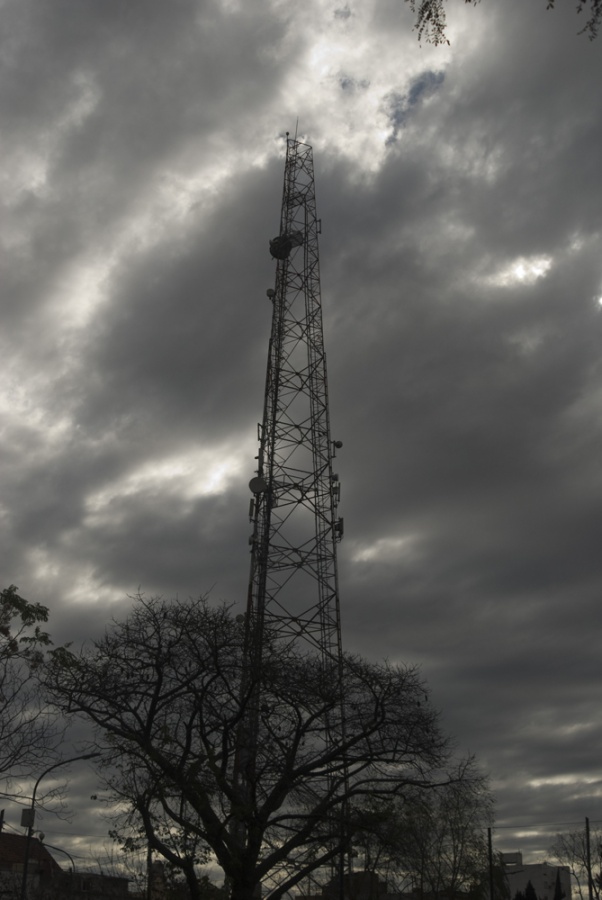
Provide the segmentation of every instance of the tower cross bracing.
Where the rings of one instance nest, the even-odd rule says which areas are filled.
[[[287,641],[307,641],[312,650],[339,667],[341,658],[341,638],[336,547],[344,531],[337,509],[341,486],[332,464],[340,444],[332,440],[330,431],[326,359],[323,334],[318,238],[321,224],[316,212],[312,147],[287,136],[285,168],[279,234],[270,243],[270,251],[276,262],[275,288],[267,291],[273,306],[262,423],[258,430],[259,448],[256,476],[252,479],[250,517],[253,524],[247,618],[257,641],[267,627],[272,637]]]

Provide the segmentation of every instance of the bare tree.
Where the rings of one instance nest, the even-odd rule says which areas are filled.
[[[554,843],[549,849],[550,854],[561,864],[569,868],[579,895],[582,900],[589,896],[588,882],[589,874],[586,828],[579,830],[557,834]],[[598,827],[590,830],[590,855],[592,886],[592,894],[595,900],[600,900],[602,887],[602,830]]]
[[[32,775],[43,764],[47,765],[59,745],[62,732],[55,715],[40,700],[39,675],[44,659],[44,651],[52,644],[49,635],[40,625],[48,620],[48,609],[40,604],[31,603],[21,597],[16,586],[12,585],[0,592],[0,796],[11,796],[15,781]]]
[[[375,807],[409,791],[432,788],[450,754],[417,670],[386,664],[375,665],[353,656],[345,656],[346,729],[334,739],[325,740],[325,721],[337,711],[340,697],[334,680],[326,678],[319,659],[273,640],[258,674],[245,668],[244,625],[232,617],[226,607],[211,608],[204,599],[172,602],[138,597],[128,620],[114,624],[101,640],[77,655],[63,648],[54,652],[47,684],[60,707],[94,722],[98,741],[110,764],[103,774],[117,802],[127,805],[130,825],[138,825],[152,849],[184,872],[193,898],[200,897],[196,860],[205,848],[222,867],[235,900],[251,900],[260,882],[275,900],[318,868],[333,861],[349,843],[357,826],[354,811],[368,801]],[[256,711],[256,750],[242,780],[236,774],[245,732],[241,725],[259,695],[260,705]],[[340,827],[345,811],[347,827]]]
[[[400,891],[411,890],[419,896],[445,896],[451,899],[471,893],[478,893],[487,879],[488,857],[486,830],[493,820],[493,799],[485,776],[478,770],[474,758],[468,757],[448,773],[448,780],[430,792],[408,790],[402,798],[392,800],[388,809],[369,810],[364,829],[359,833],[356,846],[363,851],[365,868],[383,876]]]
[[[419,39],[424,39],[435,44],[449,43],[446,34],[446,10],[447,0],[406,0],[409,4],[411,9],[416,15],[416,28]],[[586,11],[588,17],[584,23],[581,33],[586,33],[591,40],[596,37],[602,20],[602,0],[574,0],[577,14]],[[548,9],[552,9],[555,5],[555,0],[546,0]],[[466,3],[478,4],[479,0],[465,0]]]

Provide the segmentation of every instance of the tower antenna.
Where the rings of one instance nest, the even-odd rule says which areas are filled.
[[[337,562],[337,545],[343,535],[343,520],[337,516],[341,485],[332,465],[341,442],[331,440],[326,362],[324,344],[320,284],[318,237],[322,222],[317,218],[312,147],[288,136],[279,235],[270,241],[270,253],[276,261],[275,287],[266,291],[273,307],[262,423],[258,427],[259,448],[257,473],[250,483],[252,493],[251,518],[253,525],[247,618],[255,623],[255,641],[261,643],[265,626],[282,641],[304,641],[325,660],[339,667],[342,653]]]
[[[266,292],[273,306],[262,420],[258,427],[259,451],[255,476],[250,480],[251,560],[245,621],[244,690],[248,701],[239,734],[237,772],[243,797],[251,798],[257,752],[263,668],[274,642],[286,647],[293,645],[315,659],[317,670],[338,701],[324,714],[323,737],[326,745],[344,741],[343,663],[336,546],[343,537],[343,519],[338,516],[341,483],[332,465],[343,443],[331,439],[326,361],[323,332],[318,241],[322,222],[317,218],[312,147],[287,135],[285,168],[279,234],[269,242],[270,253],[276,262],[275,286]],[[337,847],[345,842],[346,807],[343,799],[333,827]],[[343,857],[341,849],[338,864],[341,890],[343,874]]]

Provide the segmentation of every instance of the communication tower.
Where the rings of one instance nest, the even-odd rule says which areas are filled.
[[[249,513],[253,525],[247,615],[251,653],[260,666],[262,636],[267,628],[272,637],[287,642],[306,641],[313,652],[318,653],[327,672],[340,674],[342,655],[336,548],[343,535],[343,521],[337,514],[341,483],[332,465],[341,442],[332,440],[330,430],[327,373],[323,334],[318,241],[322,223],[317,219],[312,147],[287,135],[285,168],[279,234],[270,243],[270,253],[276,261],[275,287],[266,291],[273,307],[262,423],[258,427],[259,452],[256,474],[249,484],[253,495]]]
[[[285,168],[279,233],[270,243],[270,253],[276,261],[275,287],[268,290],[272,313],[263,414],[258,433],[259,446],[256,474],[250,481],[251,559],[245,630],[245,651],[241,696],[246,695],[245,712],[240,721],[234,772],[242,796],[251,801],[255,787],[264,656],[275,643],[301,645],[303,650],[316,656],[323,680],[339,699],[324,715],[322,736],[326,745],[344,737],[343,667],[336,549],[343,535],[343,520],[337,516],[341,485],[332,465],[341,443],[331,439],[320,286],[318,239],[321,227],[316,210],[312,147],[287,135]],[[343,801],[340,810],[331,816],[336,846],[344,844],[346,807]],[[333,875],[338,870],[342,898],[344,859],[342,848],[331,862]],[[244,826],[233,822],[232,834],[244,842]]]

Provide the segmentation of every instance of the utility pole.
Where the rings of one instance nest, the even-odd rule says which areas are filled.
[[[20,896],[20,900],[27,900],[27,885],[30,854],[32,840],[35,821],[35,807],[37,790],[42,779],[51,772],[58,768],[80,760],[88,760],[100,756],[99,751],[85,754],[60,760],[48,767],[40,774],[35,783],[32,794],[30,806],[22,811],[21,824],[27,828],[25,846],[25,851],[22,872],[22,878]]]
[[[588,894],[589,900],[593,900],[593,882],[592,873],[591,854],[590,831],[590,822],[589,817],[585,817],[585,824],[586,846],[586,857],[588,881]]]
[[[490,900],[494,900],[494,879],[493,856],[492,828],[488,826],[487,831],[488,853],[489,885],[489,896]]]

